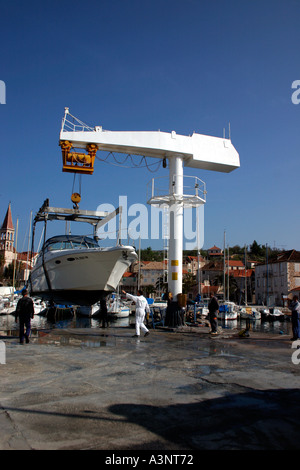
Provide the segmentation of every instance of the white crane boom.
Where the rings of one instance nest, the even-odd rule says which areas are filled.
[[[90,128],[80,131],[76,130],[70,131],[64,129],[64,120],[60,135],[60,142],[70,142],[73,148],[83,149],[87,149],[90,144],[96,145],[96,150],[144,156],[158,158],[171,158],[174,156],[182,156],[185,166],[201,169],[223,172],[228,173],[236,169],[240,166],[239,155],[229,139],[215,137],[194,133],[190,136],[178,135],[174,130],[170,133],[158,131],[111,131],[103,130],[101,126],[96,126],[93,130]]]
[[[97,151],[104,151],[144,156],[169,160],[169,203],[174,215],[170,229],[168,278],[169,282],[169,288],[175,299],[182,290],[182,286],[183,210],[183,166],[201,169],[228,173],[240,167],[239,155],[229,139],[215,137],[194,133],[190,136],[177,135],[174,130],[170,133],[155,131],[108,131],[99,126],[92,128],[80,121],[69,113],[69,109],[65,107],[65,113],[60,134],[60,144],[63,156],[63,171],[93,174],[95,156]],[[89,154],[77,153],[72,149],[85,149]],[[198,204],[205,203],[199,197]]]

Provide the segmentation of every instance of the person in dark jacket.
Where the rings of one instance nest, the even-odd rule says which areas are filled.
[[[217,299],[211,292],[210,297],[210,301],[208,305],[209,315],[208,314],[210,324],[211,326],[211,334],[213,335],[217,335],[217,313],[219,309],[219,304]]]
[[[102,328],[108,327],[108,314],[106,301],[105,299],[101,299],[100,302],[100,311],[102,322]]]
[[[289,308],[292,312],[292,326],[293,336],[290,340],[296,340],[300,338],[300,304],[297,296],[294,296]]]
[[[27,344],[29,343],[29,339],[31,328],[31,319],[34,318],[34,309],[33,300],[28,296],[28,292],[25,288],[22,293],[23,297],[18,301],[16,311],[16,322],[19,317],[19,334],[20,344],[24,344],[24,336]]]

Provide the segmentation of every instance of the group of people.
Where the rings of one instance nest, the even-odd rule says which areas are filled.
[[[19,336],[20,344],[24,344],[24,338],[27,344],[29,340],[31,328],[31,320],[34,316],[34,305],[32,300],[28,295],[27,289],[24,289],[22,293],[22,298],[18,301],[16,309],[16,322],[19,318]],[[149,305],[141,290],[138,291],[136,296],[126,293],[123,289],[122,293],[126,295],[126,298],[135,302],[136,306],[135,321],[135,337],[139,337],[142,332],[146,338],[150,333],[144,322],[145,320],[145,314],[150,312]],[[292,327],[293,335],[292,340],[300,339],[300,303],[297,296],[294,296],[289,308],[292,313]],[[211,327],[211,335],[216,336],[218,332],[217,314],[219,309],[219,304],[217,298],[211,293],[209,305],[208,306],[209,314],[208,316]],[[107,313],[106,302],[102,300],[101,305],[103,326],[107,325]]]
[[[22,293],[22,298],[18,301],[16,309],[16,321],[19,321],[19,336],[20,344],[24,344],[24,338],[26,343],[29,343],[31,328],[31,321],[34,317],[34,307],[33,300],[28,295],[27,289],[24,289]],[[135,324],[136,332],[134,336],[139,338],[141,331],[143,332],[144,336],[148,336],[150,333],[144,323],[145,317],[145,313],[151,312],[148,303],[141,290],[138,290],[136,297],[123,291],[127,298],[135,302],[136,303]],[[100,307],[102,319],[102,327],[108,326],[107,315],[107,309],[105,300],[100,300]]]
[[[16,310],[16,322],[19,318],[19,336],[20,344],[23,344],[25,338],[26,343],[29,343],[31,328],[31,319],[34,318],[34,305],[32,300],[28,295],[27,288],[22,291],[23,297],[18,302]],[[122,293],[125,294],[127,299],[134,301],[136,305],[135,318],[135,337],[139,337],[142,332],[146,338],[150,333],[144,322],[146,313],[150,313],[149,305],[141,290],[138,291],[136,296],[126,293],[123,289]],[[219,305],[217,300],[213,295],[208,306],[209,310],[209,319],[211,324],[212,334],[213,335],[217,334],[217,313]],[[102,318],[102,326],[104,327],[108,325],[107,318],[107,312],[106,303],[103,299],[100,303]]]
[[[146,298],[142,295],[144,294],[139,289],[136,296],[126,293],[123,289],[122,293],[126,295],[126,297],[136,303],[136,324],[135,322],[136,330],[135,337],[139,337],[141,329],[145,336],[149,336],[149,331],[144,324],[145,316],[145,312],[149,313],[150,311],[149,305]],[[218,334],[217,329],[217,313],[219,309],[219,304],[217,298],[212,294],[208,305],[209,313],[209,319],[211,327],[211,335],[215,336]]]

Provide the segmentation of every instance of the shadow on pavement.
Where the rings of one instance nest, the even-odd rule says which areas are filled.
[[[130,404],[121,404],[110,406],[109,411],[126,418],[127,422],[136,424],[167,440],[189,449],[206,450],[214,449],[223,450],[235,449],[240,450],[278,450],[299,449],[300,435],[299,421],[300,415],[300,391],[296,389],[258,391],[238,394],[229,394],[225,397],[214,399],[192,404],[178,404],[166,406],[157,406]],[[132,448],[139,449],[138,444]]]

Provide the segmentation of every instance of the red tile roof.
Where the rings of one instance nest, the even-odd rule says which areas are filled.
[[[232,267],[244,267],[244,265],[242,261],[238,260],[229,260],[229,266]],[[228,260],[225,260],[226,265],[228,265]]]
[[[241,269],[239,270],[231,270],[230,272],[230,276],[232,276],[236,278],[244,278],[245,276],[245,269]],[[251,276],[254,271],[253,269],[247,269],[246,272],[246,278],[251,277]]]
[[[136,273],[125,272],[123,275],[123,278],[134,277],[136,277]]]

